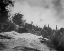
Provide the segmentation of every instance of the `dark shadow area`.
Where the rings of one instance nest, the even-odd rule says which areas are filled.
[[[2,50],[6,48],[5,44],[2,42],[0,42],[0,50]]]

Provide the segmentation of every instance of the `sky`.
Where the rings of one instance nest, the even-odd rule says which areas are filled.
[[[10,17],[8,18],[12,18],[15,14],[20,13],[18,14],[23,14],[24,16],[23,17],[24,21],[25,19],[27,23],[31,24],[32,21],[34,25],[37,25],[42,28],[45,26],[43,25],[47,25],[47,27],[49,23],[49,26],[53,29],[55,29],[57,24],[58,28],[58,29],[62,27],[64,27],[64,5],[63,7],[64,3],[64,0],[10,0],[12,1],[14,6],[13,7],[10,3],[6,8],[9,12],[8,16],[9,14]]]

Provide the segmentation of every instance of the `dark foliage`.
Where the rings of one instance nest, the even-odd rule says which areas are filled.
[[[29,31],[25,28],[18,28],[17,32],[20,33],[27,33]]]
[[[12,21],[17,25],[20,25],[24,22],[21,20],[23,16],[22,14],[18,14],[14,16]]]
[[[15,24],[14,24],[10,22],[6,22],[4,23],[0,23],[0,32],[5,32],[14,31],[16,28]]]

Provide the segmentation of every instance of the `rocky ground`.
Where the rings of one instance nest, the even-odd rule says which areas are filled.
[[[12,32],[6,32],[0,33],[0,51],[57,51],[55,50],[50,48],[45,44],[40,42],[44,39],[42,36],[38,36],[30,33],[23,33],[21,34],[14,31],[10,31]],[[44,41],[43,40],[43,42],[44,42]]]

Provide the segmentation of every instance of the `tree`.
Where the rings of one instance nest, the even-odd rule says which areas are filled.
[[[12,20],[14,24],[15,23],[17,25],[21,25],[23,22],[22,17],[23,19],[23,15],[18,13],[18,14],[14,16]]]

